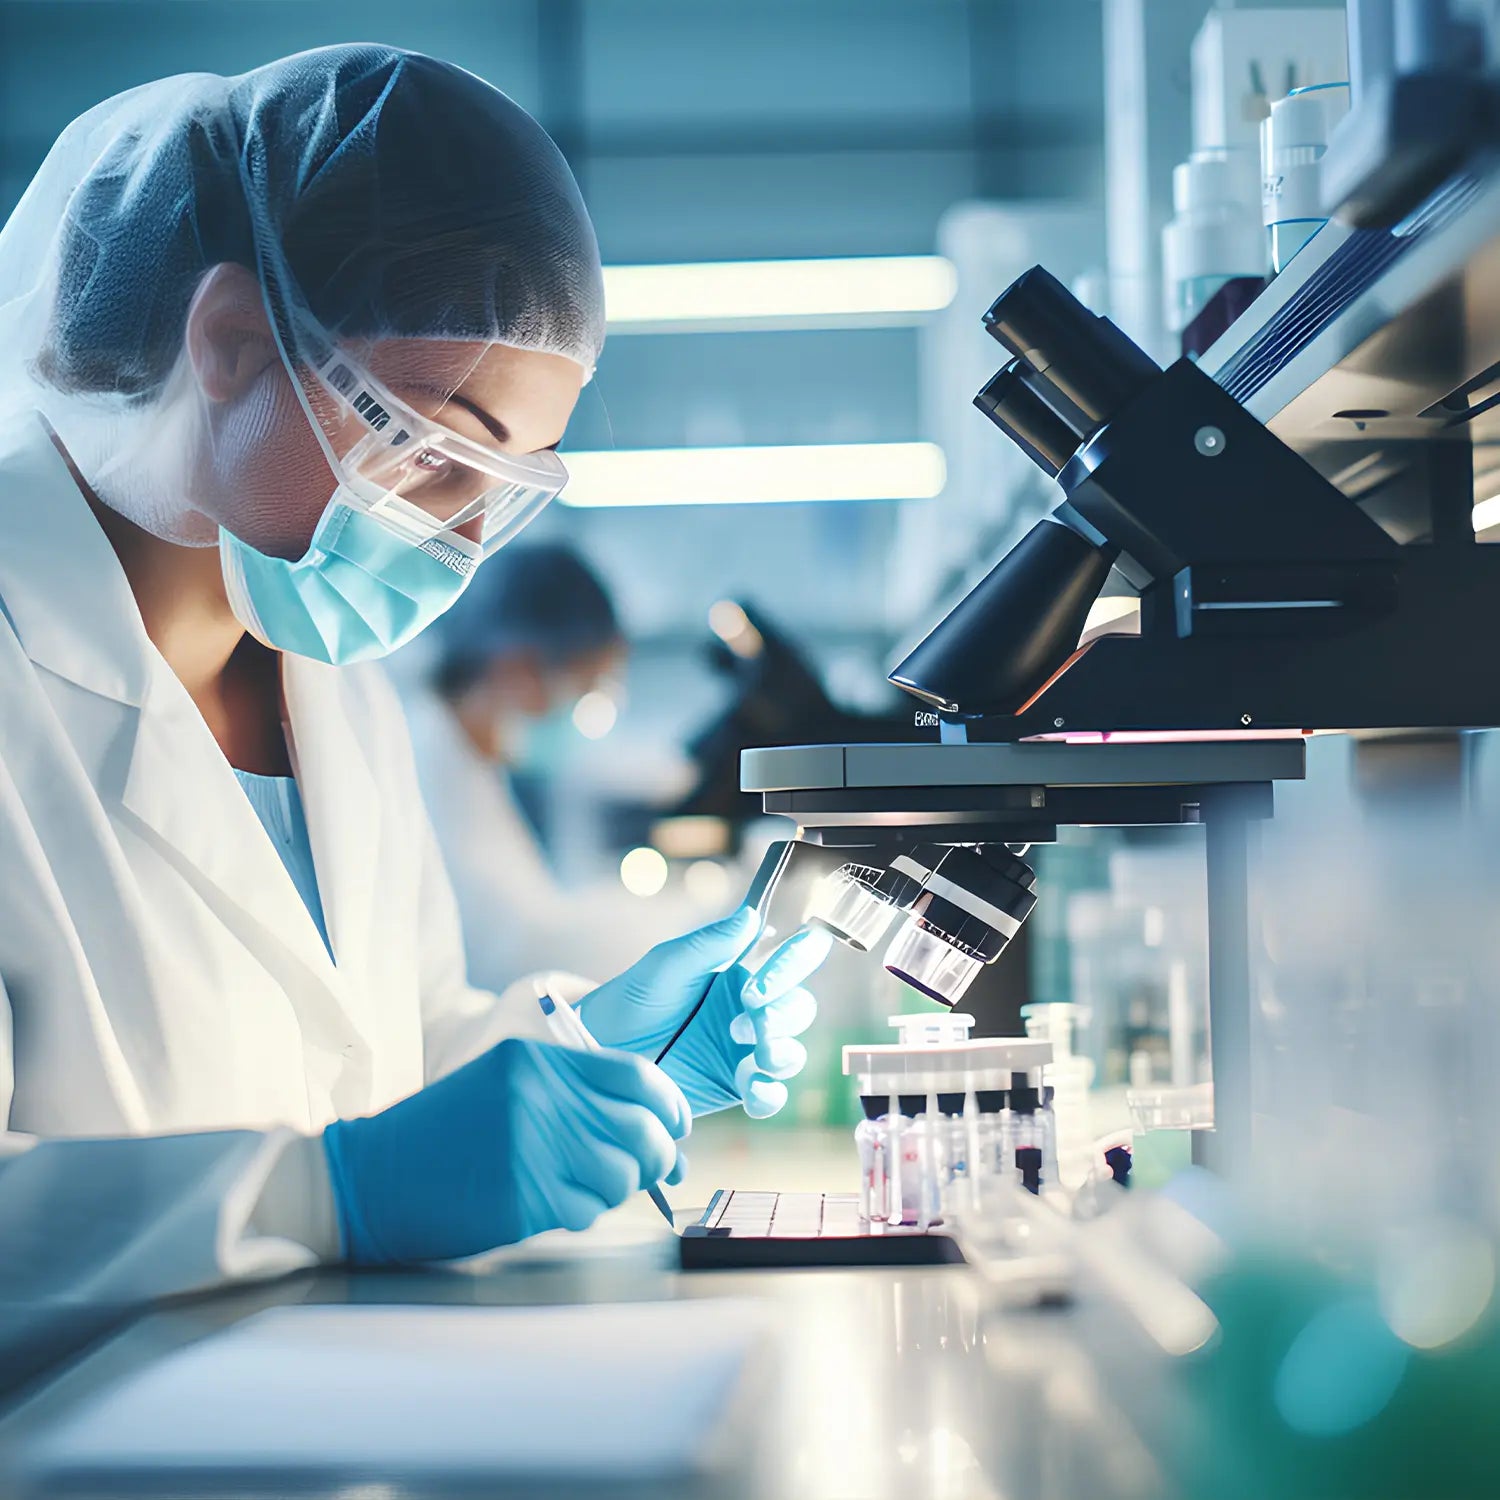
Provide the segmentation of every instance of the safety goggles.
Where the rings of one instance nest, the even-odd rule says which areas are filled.
[[[437,539],[478,545],[486,556],[516,534],[564,489],[567,471],[556,452],[513,455],[468,438],[423,415],[399,399],[344,350],[324,340],[308,341],[295,369],[322,445],[345,488],[345,498],[418,547]]]

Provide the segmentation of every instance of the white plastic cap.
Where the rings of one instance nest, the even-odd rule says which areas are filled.
[[[1348,83],[1332,83],[1299,90],[1276,102],[1261,127],[1262,195],[1262,217],[1264,227],[1291,220],[1326,221],[1320,202],[1319,164],[1334,128],[1348,111],[1350,94]]]
[[[947,1045],[966,1042],[974,1023],[974,1018],[966,1014],[951,1012],[935,1012],[922,1014],[905,1014],[888,1017],[888,1024],[897,1031],[897,1045],[907,1047]]]
[[[1265,275],[1267,260],[1264,229],[1260,221],[1260,188],[1256,155],[1249,151],[1201,150],[1173,170],[1173,192],[1176,215],[1163,229],[1162,250],[1168,322],[1173,331],[1180,331],[1217,287],[1233,277]],[[1202,285],[1202,295],[1190,289]]]

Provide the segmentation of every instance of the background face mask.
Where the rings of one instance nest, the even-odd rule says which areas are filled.
[[[512,769],[523,774],[556,774],[570,760],[583,741],[572,719],[578,696],[564,694],[561,702],[542,716],[524,722],[519,731]]]
[[[267,646],[337,665],[383,657],[412,639],[448,608],[466,588],[481,558],[479,547],[460,538],[446,537],[415,545],[399,537],[366,512],[345,503],[341,486],[323,515],[306,554],[296,561],[267,557],[222,529],[220,548],[228,599],[235,616]]]

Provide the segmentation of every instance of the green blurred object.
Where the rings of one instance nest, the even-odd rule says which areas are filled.
[[[1143,1189],[1164,1187],[1174,1176],[1192,1165],[1192,1132],[1188,1130],[1155,1130],[1135,1133],[1132,1146],[1131,1186]]]
[[[1186,1500],[1429,1500],[1500,1496],[1500,1319],[1492,1300],[1479,1323],[1443,1348],[1413,1349],[1392,1332],[1370,1287],[1313,1260],[1262,1251],[1247,1254],[1201,1290],[1220,1323],[1220,1335],[1205,1350],[1181,1363],[1178,1374],[1191,1415],[1178,1432],[1177,1468]]]

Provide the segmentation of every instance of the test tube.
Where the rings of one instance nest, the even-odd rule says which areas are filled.
[[[1049,1085],[1042,1089],[1042,1106],[1038,1115],[1043,1141],[1043,1161],[1042,1165],[1043,1181],[1050,1185],[1060,1184],[1057,1120],[1053,1106],[1054,1088]]]
[[[1010,1096],[1012,1119],[1012,1142],[1015,1166],[1022,1186],[1034,1194],[1040,1194],[1044,1185],[1045,1133],[1041,1117],[1041,1094],[1024,1073],[1015,1073]]]
[[[866,1222],[883,1214],[885,1125],[881,1112],[884,1102],[878,1096],[862,1096],[861,1101],[865,1116],[857,1125],[855,1134],[861,1172],[859,1214]]]
[[[929,1092],[926,1097],[923,1112],[918,1121],[920,1146],[919,1158],[920,1186],[918,1205],[917,1228],[924,1230],[941,1217],[940,1196],[945,1167],[946,1145],[946,1120],[935,1092]]]

